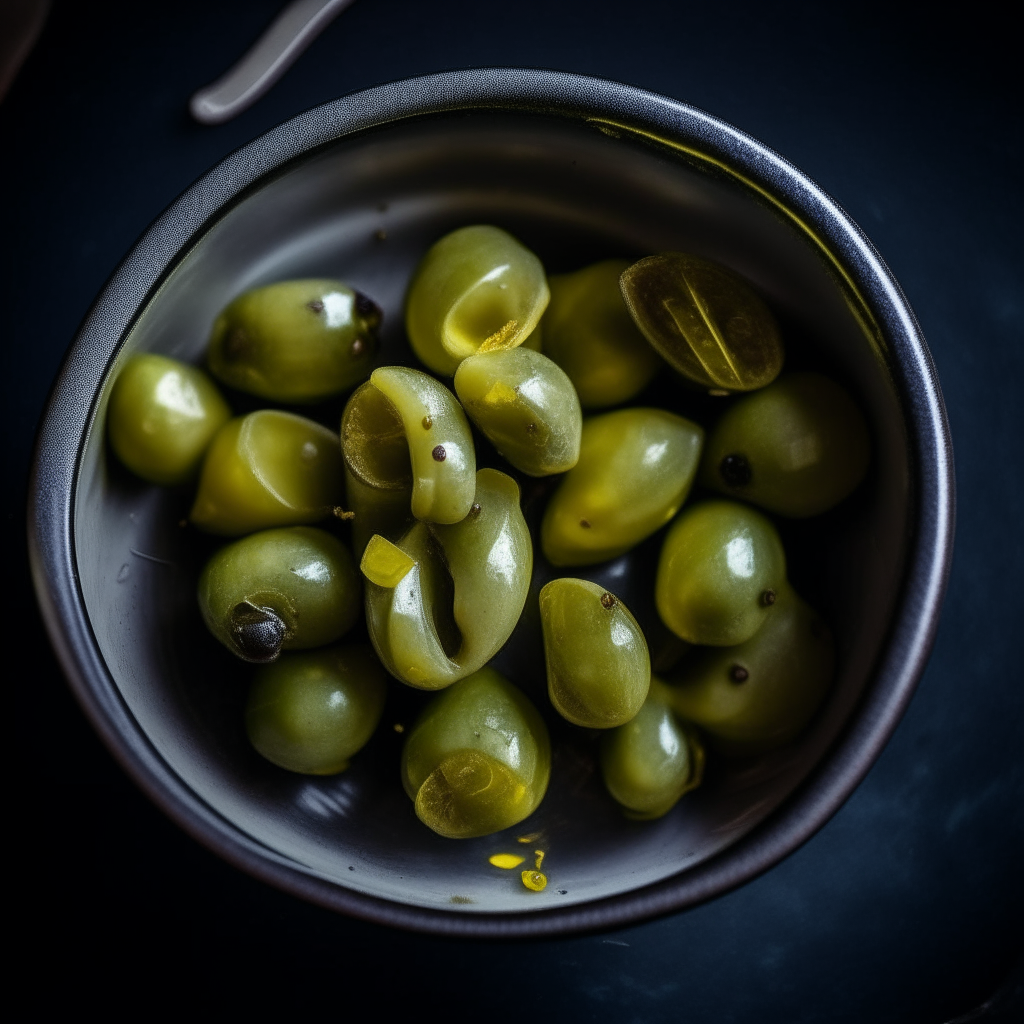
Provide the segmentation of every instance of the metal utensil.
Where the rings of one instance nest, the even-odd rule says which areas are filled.
[[[270,89],[329,23],[354,0],[295,0],[288,5],[244,56],[222,77],[193,95],[189,105],[192,116],[199,122],[212,125],[226,122],[248,108]]]

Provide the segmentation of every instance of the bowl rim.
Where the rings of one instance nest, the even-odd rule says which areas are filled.
[[[148,796],[185,831],[239,869],[305,900],[374,923],[452,937],[506,938],[551,937],[627,926],[704,902],[757,877],[797,849],[834,815],[874,763],[906,708],[931,652],[951,562],[955,511],[952,445],[942,396],[932,360],[914,314],[891,272],[858,226],[822,189],[774,151],[720,119],[668,97],[614,81],[550,70],[499,67],[450,71],[406,79],[359,91],[301,113],[230,154],[187,189],[144,233],[102,289],[65,357],[37,435],[29,490],[28,543],[34,585],[46,627],[70,686],[84,712],[118,762]],[[707,861],[644,888],[575,906],[524,912],[477,914],[412,906],[359,893],[319,877],[250,837],[202,801],[158,754],[126,705],[99,651],[78,581],[73,530],[76,480],[99,385],[136,316],[179,259],[223,211],[267,175],[345,136],[415,117],[471,111],[554,115],[591,123],[610,134],[628,134],[654,141],[737,181],[786,213],[829,257],[886,353],[908,430],[911,484],[911,528],[903,588],[871,684],[834,744],[793,794],[759,826]]]

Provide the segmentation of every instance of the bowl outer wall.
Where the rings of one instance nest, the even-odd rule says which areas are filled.
[[[865,236],[835,202],[779,155],[731,126],[680,102],[622,84],[572,74],[526,69],[475,69],[414,78],[355,93],[299,115],[232,154],[191,187],[152,225],[114,274],[89,313],[59,375],[38,435],[30,487],[29,546],[34,581],[47,629],[78,701],[110,750],[146,793],[186,831],[240,868],[311,902],[377,923],[454,936],[499,937],[553,936],[627,925],[699,903],[750,880],[796,849],[836,812],[879,755],[909,701],[932,647],[951,559],[955,504],[951,440],[937,376],[916,319],[893,276]],[[879,326],[904,412],[911,451],[912,523],[903,592],[870,688],[833,749],[782,808],[731,847],[702,864],[646,888],[585,904],[530,913],[463,915],[376,899],[311,876],[286,858],[255,841],[206,805],[158,755],[126,706],[98,649],[79,588],[72,530],[75,480],[94,399],[113,355],[108,338],[121,339],[164,276],[210,222],[264,176],[346,135],[418,115],[477,109],[504,110],[607,121],[704,155],[758,192],[783,204],[834,256]]]

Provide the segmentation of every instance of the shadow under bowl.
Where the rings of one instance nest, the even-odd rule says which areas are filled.
[[[48,628],[79,702],[127,772],[182,827],[236,865],[307,900],[377,922],[452,935],[506,936],[549,935],[627,924],[699,902],[751,878],[796,848],[835,812],[876,758],[910,698],[934,636],[951,550],[953,495],[950,443],[939,389],[924,341],[897,284],[858,227],[806,177],[752,138],[684,104],[620,84],[554,72],[485,69],[428,76],[357,93],[299,116],[231,155],[187,191],[145,234],[101,294],[68,355],[40,432],[32,487],[30,537],[35,583]],[[682,249],[725,263],[754,283],[783,322],[790,362],[833,373],[855,395],[871,426],[875,455],[870,478],[843,506],[818,520],[784,524],[792,577],[835,629],[840,669],[826,706],[802,738],[780,752],[744,763],[715,762],[704,785],[656,823],[627,822],[603,791],[586,734],[556,727],[552,785],[539,811],[510,834],[458,842],[441,839],[418,823],[397,779],[400,738],[390,725],[412,714],[416,698],[397,693],[377,736],[344,774],[329,779],[291,775],[258,758],[245,740],[241,715],[247,671],[207,636],[195,608],[194,587],[203,548],[178,525],[189,504],[186,493],[143,485],[118,467],[102,440],[109,389],[125,359],[143,350],[199,362],[213,318],[232,296],[288,276],[342,277],[385,309],[382,362],[413,362],[402,332],[403,290],[430,243],[455,226],[496,223],[516,235],[556,273],[609,257]],[[654,630],[650,595],[657,537],[632,555],[582,573],[612,589]],[[528,613],[495,664],[546,705],[535,618]],[[512,850],[523,832],[541,834],[550,885],[537,894],[486,861],[490,853]],[[663,378],[642,399],[708,420],[715,403]],[[553,574],[542,562],[534,586]]]

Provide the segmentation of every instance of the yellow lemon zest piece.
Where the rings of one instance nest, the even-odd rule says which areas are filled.
[[[484,340],[481,344],[478,351],[484,353],[492,351],[499,351],[517,347],[519,342],[514,340],[518,326],[518,319],[512,319]]]
[[[513,869],[523,862],[525,858],[514,854],[500,853],[489,856],[489,863],[496,867],[507,870]]]
[[[395,545],[380,535],[374,533],[365,550],[360,565],[360,570],[370,582],[389,589],[395,588],[416,564],[415,560]]]
[[[521,874],[523,885],[532,891],[540,892],[544,890],[547,884],[547,877],[542,873],[535,870],[524,870]]]
[[[537,832],[518,837],[517,838],[517,842],[524,844],[534,843],[541,838],[541,832]]]
[[[545,856],[545,852],[541,850],[535,850],[535,868],[539,871],[542,865]]]

